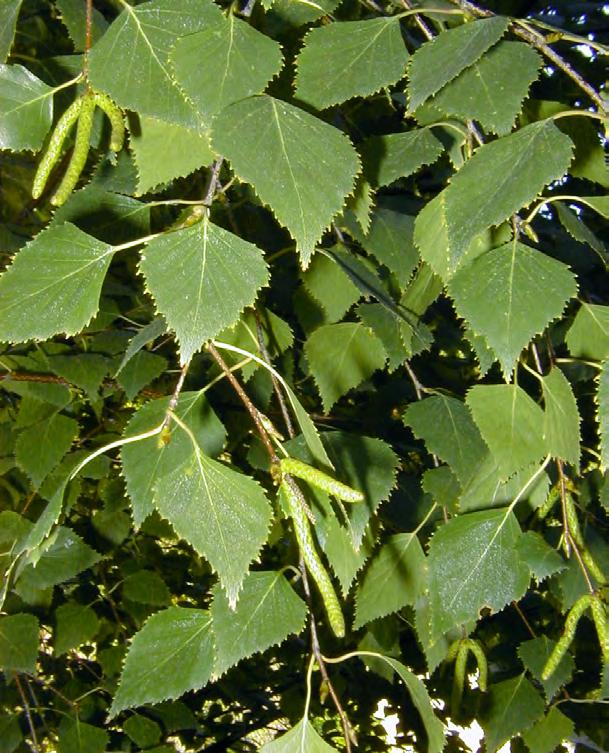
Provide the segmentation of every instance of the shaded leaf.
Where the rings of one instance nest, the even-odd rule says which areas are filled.
[[[359,161],[356,151],[344,134],[302,110],[279,100],[265,95],[245,99],[228,106],[214,119],[212,135],[213,147],[230,161],[234,171],[241,179],[252,184],[261,201],[269,205],[280,223],[285,226],[296,241],[303,267],[307,266],[315,246],[327,226],[342,207],[346,196],[354,189],[355,178],[359,170]]]
[[[304,347],[308,362],[321,396],[324,409],[327,413],[340,397],[372,375],[374,371],[383,367],[386,360],[386,353],[380,340],[366,327],[360,323],[340,323],[322,326],[313,332],[307,340]]]
[[[75,51],[81,52],[85,49],[86,41],[86,7],[78,0],[56,0],[56,5],[60,12],[60,17],[67,29],[68,33],[74,44]],[[108,24],[103,15],[94,7],[91,22],[91,39],[92,43],[97,42],[107,28]]]
[[[94,400],[105,376],[108,372],[109,362],[107,358],[99,354],[91,353],[79,353],[75,355],[57,355],[48,357],[49,365],[55,374],[61,376],[71,383],[85,391],[90,399]]]
[[[511,374],[522,349],[554,319],[560,316],[568,300],[577,293],[576,279],[566,265],[514,240],[479,256],[471,264],[463,265],[449,284],[449,291],[455,302],[457,313],[469,323],[476,334],[482,335],[496,354],[506,377]]]
[[[559,458],[577,467],[580,459],[580,417],[576,401],[570,383],[559,368],[553,368],[550,373],[542,378],[542,382],[544,401],[544,436],[548,451],[553,457]]]
[[[102,729],[83,722],[77,717],[73,720],[69,719],[64,720],[59,728],[58,753],[105,753],[109,740],[108,732]]]
[[[313,726],[305,717],[297,725],[286,733],[266,744],[261,748],[260,753],[336,753],[336,749],[330,746],[318,735]]]
[[[316,254],[309,266],[302,276],[304,285],[312,296],[321,304],[328,316],[328,322],[334,322],[340,320],[350,307],[360,298],[361,294],[359,290],[342,268],[331,258],[322,254]]]
[[[173,606],[153,615],[133,638],[127,654],[119,685],[109,712],[111,718],[123,709],[178,697],[187,691],[202,688],[209,680],[213,669],[214,655],[211,616],[207,610],[191,609]],[[179,672],[173,671],[175,667],[181,667]]]
[[[39,624],[37,619],[34,615],[23,613],[0,617],[0,668],[6,672],[11,671],[34,673],[38,654],[39,636]]]
[[[591,359],[600,361],[609,358],[609,306],[591,304],[583,302],[566,336],[566,342],[572,356],[576,358]]]
[[[175,331],[180,345],[181,364],[185,364],[205,343],[236,322],[243,308],[253,303],[260,288],[268,282],[268,271],[261,252],[257,247],[203,218],[202,222],[151,241],[146,248],[140,266],[158,308],[166,320],[169,327]]]
[[[89,606],[73,602],[69,602],[58,607],[55,613],[56,623],[54,638],[54,656],[59,656],[72,649],[76,648],[95,637],[100,627],[100,622],[94,610]]]
[[[540,534],[534,531],[526,531],[520,541],[518,547],[521,556],[527,564],[533,576],[538,583],[544,580],[548,577],[566,568],[565,562],[558,552],[547,543]]]
[[[136,602],[156,606],[167,606],[171,600],[171,594],[165,582],[156,572],[144,570],[140,570],[127,576],[123,582],[122,591],[124,597]]]
[[[481,609],[485,607],[498,612],[509,602],[521,599],[527,589],[530,578],[529,568],[518,555],[517,546],[522,534],[516,518],[509,508],[463,514],[450,520],[436,531],[431,540],[428,559],[432,635],[438,636],[456,626],[469,620],[477,619]]]
[[[216,650],[216,662],[214,666],[214,674],[219,676],[242,659],[263,651],[282,642],[291,634],[299,634],[304,627],[307,611],[306,605],[294,591],[281,572],[251,572],[246,579],[236,609],[232,611],[224,593],[219,587],[215,588],[211,611]]]
[[[123,728],[125,732],[136,745],[141,748],[148,748],[159,742],[162,732],[160,726],[152,720],[142,715],[134,714],[125,721]]]
[[[356,96],[366,96],[397,82],[404,75],[408,54],[401,33],[398,18],[386,17],[355,21],[340,22],[314,28],[305,36],[303,48],[297,59],[296,97],[320,110]]]
[[[362,156],[364,167],[364,173],[371,183],[376,186],[387,186],[399,178],[406,177],[414,173],[422,166],[432,164],[444,150],[442,142],[434,136],[430,128],[421,128],[405,132],[371,137],[364,142],[362,148]]]
[[[519,644],[518,654],[525,667],[543,687],[547,700],[551,701],[559,690],[570,682],[575,668],[575,663],[569,651],[563,656],[553,674],[546,680],[542,680],[543,670],[557,643],[544,635]]]
[[[0,64],[0,148],[16,151],[25,150],[39,151],[52,122],[53,110],[53,90],[22,65],[10,65]],[[6,27],[2,27],[2,34],[6,34]]]
[[[132,400],[140,391],[144,387],[149,384],[163,373],[167,367],[167,360],[157,354],[142,350],[131,358],[117,376],[116,380],[123,389],[129,400]]]
[[[598,381],[597,406],[597,418],[599,426],[600,438],[600,445],[601,465],[603,469],[609,468],[609,362],[603,361],[602,366]]]
[[[78,435],[79,427],[77,421],[62,415],[55,414],[40,424],[35,424],[21,432],[15,446],[17,463],[31,480],[35,488],[39,488],[42,482],[59,463],[63,457],[69,450],[74,440]]]
[[[0,341],[23,342],[30,339],[43,340],[60,333],[75,334],[81,331],[97,312],[102,283],[109,265],[114,249],[81,231],[70,223],[44,230],[17,253],[10,267],[5,271],[0,279]]]
[[[543,716],[545,705],[542,699],[523,673],[516,677],[491,686],[489,694],[489,707],[483,712],[481,723],[485,733],[487,753],[494,753],[506,742],[510,740],[516,735],[525,731]]]

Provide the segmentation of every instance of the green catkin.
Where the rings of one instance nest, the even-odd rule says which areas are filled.
[[[286,498],[290,515],[293,521],[296,538],[307,569],[316,583],[322,597],[330,625],[335,635],[340,638],[345,636],[345,625],[340,604],[332,583],[316,549],[307,516],[300,499],[301,494],[295,482],[283,480],[281,486]]]
[[[106,95],[96,91],[93,95],[95,103],[106,115],[110,121],[111,126],[110,149],[115,152],[119,152],[123,147],[125,135],[125,127],[123,114],[119,107]]]
[[[591,595],[584,595],[573,606],[569,612],[566,619],[563,634],[555,646],[543,669],[541,677],[542,681],[547,681],[556,670],[561,660],[565,654],[574,638],[578,622],[583,613],[587,608],[592,606],[593,598]]]
[[[342,501],[355,503],[364,501],[364,495],[360,492],[334,479],[325,473],[301,461],[294,458],[284,458],[280,460],[280,466],[283,473],[289,474],[301,479],[327,493],[334,496]]]
[[[451,707],[453,714],[457,713],[463,693],[465,678],[468,649],[466,641],[460,641],[456,657],[454,674],[451,698]]]
[[[607,616],[606,606],[597,595],[592,600],[591,609],[603,658],[604,662],[609,664],[609,620]]]
[[[79,97],[68,107],[59,119],[53,131],[47,148],[38,166],[33,183],[32,192],[32,198],[37,199],[41,196],[47,181],[51,172],[61,155],[61,150],[68,133],[79,116],[83,102],[83,98]]]
[[[488,666],[485,654],[480,644],[476,640],[468,639],[464,642],[466,642],[468,650],[473,654],[476,660],[479,672],[478,681],[478,686],[482,692],[486,692],[487,688],[488,670]]]
[[[577,515],[575,505],[571,496],[566,494],[565,502],[567,523],[572,537],[579,550],[581,558],[589,572],[599,583],[604,583],[606,579],[604,574],[601,570],[586,546]]]
[[[83,99],[78,121],[73,152],[65,174],[57,190],[50,200],[54,206],[62,206],[75,188],[81,173],[86,163],[89,149],[89,141],[92,128],[95,103],[93,94],[85,94]]]

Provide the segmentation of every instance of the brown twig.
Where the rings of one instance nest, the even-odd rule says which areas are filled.
[[[186,375],[190,365],[190,361],[188,361],[182,368],[177,382],[169,402],[163,421],[160,436],[162,436],[165,429],[168,425],[171,419],[171,414],[175,411],[184,383]]]
[[[531,30],[525,23],[516,19],[511,19],[510,25],[513,33],[533,46],[538,50],[568,76],[594,102],[601,114],[608,115],[607,105],[593,87],[585,81],[579,73],[561,56],[557,53],[547,44],[543,35]],[[468,0],[450,0],[451,3],[470,15],[482,18],[489,18],[496,15],[490,11],[479,7]]]
[[[207,183],[203,200],[203,205],[208,208],[211,206],[217,189],[219,176],[223,161],[223,157],[218,157],[213,163],[210,170],[210,174]]]
[[[252,419],[272,463],[279,462],[268,433],[263,424],[260,412],[254,405],[218,351],[211,342],[206,346],[208,351],[221,369],[241,400]]]
[[[30,711],[30,707],[21,684],[18,674],[14,672],[13,677],[24,707],[24,710],[30,733],[32,740],[32,746],[35,753],[39,753],[40,751],[35,729]]]
[[[559,485],[563,522],[564,533],[568,547],[574,553],[586,583],[587,587],[591,594],[595,594],[595,589],[592,582],[586,565],[581,555],[574,533],[571,529],[568,518],[567,505],[567,499],[566,478],[564,472],[562,460],[557,460],[556,462],[559,479]]]
[[[85,34],[84,56],[83,69],[83,75],[86,80],[88,78],[89,66],[89,53],[92,42],[92,28],[93,6],[93,0],[86,0],[86,11]]]

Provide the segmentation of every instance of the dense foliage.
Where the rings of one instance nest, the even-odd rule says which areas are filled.
[[[607,6],[596,2],[490,2],[483,8],[463,0],[249,0],[245,3],[205,0],[0,0],[0,248],[4,270],[0,278],[0,753],[31,750],[65,753],[220,751],[299,753],[389,749],[377,707],[398,716],[399,748],[432,753],[465,748],[453,725],[481,724],[487,753],[512,740],[512,750],[549,753],[568,741],[602,751],[609,747],[609,621],[607,610],[609,467],[609,306],[607,234],[609,171],[604,152]]]

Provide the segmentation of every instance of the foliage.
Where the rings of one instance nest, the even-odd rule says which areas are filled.
[[[0,571],[0,753],[139,751],[311,753],[388,750],[377,707],[398,715],[399,748],[436,753],[466,749],[454,726],[480,722],[487,753],[511,741],[513,751],[550,753],[569,741],[609,748],[609,543],[609,304],[607,236],[609,169],[603,150],[608,124],[601,3],[488,1],[483,9],[464,0],[249,0],[244,3],[204,0],[0,0],[0,245]]]

